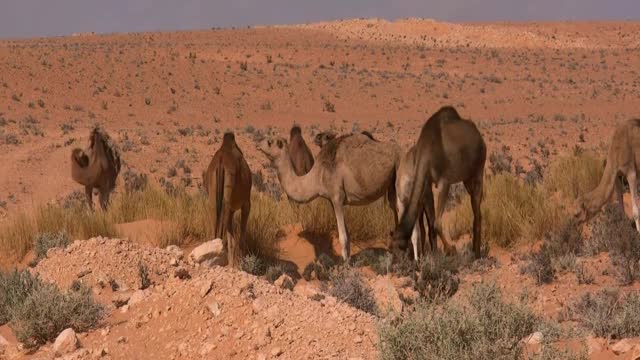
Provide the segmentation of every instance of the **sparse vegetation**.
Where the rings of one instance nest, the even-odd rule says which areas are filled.
[[[558,191],[566,198],[570,200],[576,200],[578,196],[594,189],[598,185],[604,169],[603,161],[586,152],[575,156],[562,157],[552,163],[549,168],[544,180],[544,186],[547,191],[552,192]]]
[[[35,257],[34,262],[36,263],[47,256],[48,250],[52,248],[59,248],[63,249],[70,244],[70,239],[65,231],[61,231],[56,233],[41,233],[36,236],[34,240],[34,251]]]
[[[350,268],[343,268],[331,275],[331,285],[329,293],[338,299],[358,309],[371,314],[377,314],[378,308],[371,288],[366,283],[359,272]]]
[[[267,270],[267,265],[264,260],[253,254],[249,254],[244,257],[241,261],[240,266],[242,270],[246,272],[257,276],[261,276],[266,274]]]
[[[378,344],[381,359],[515,359],[523,357],[523,344],[520,340],[533,332],[542,328],[544,324],[530,309],[523,305],[504,302],[498,286],[479,283],[474,285],[472,290],[463,303],[446,303],[442,305],[427,301],[420,301],[413,310],[403,313],[398,321],[380,326],[379,331],[380,340]]]

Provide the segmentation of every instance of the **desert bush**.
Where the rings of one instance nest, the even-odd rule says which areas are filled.
[[[271,265],[273,266],[268,266],[264,275],[267,280],[271,283],[273,283],[285,273],[285,272],[284,268],[280,265]]]
[[[42,282],[38,277],[33,275],[27,270],[17,271],[19,270],[13,270],[12,272],[6,273],[0,273],[0,294],[3,294],[0,298],[0,325],[4,325],[10,321],[14,308],[23,303],[26,298],[31,294],[34,289],[42,286]]]
[[[148,268],[143,262],[139,262],[138,267],[138,273],[140,282],[140,286],[139,288],[143,290],[148,288],[152,283],[151,278],[150,280]]]
[[[640,294],[635,291],[622,296],[618,290],[604,289],[596,293],[587,293],[583,295],[564,309],[561,314],[561,320],[573,320],[579,322],[596,336],[605,338],[610,337],[619,339],[623,338],[640,336]]]
[[[543,182],[545,189],[549,192],[560,192],[566,199],[575,200],[580,196],[594,189],[598,184],[603,173],[604,168],[601,160],[593,155],[585,152],[578,155],[563,157],[555,161],[550,165]]]
[[[351,262],[354,267],[361,267],[368,266],[377,274],[384,275],[393,271],[393,255],[381,249],[374,249],[370,248],[361,251],[357,254],[351,257]]]
[[[330,281],[331,285],[329,293],[340,301],[344,302],[357,309],[375,315],[379,311],[373,294],[373,290],[368,286],[360,274],[357,270],[345,267],[332,274]]]
[[[138,173],[130,168],[125,171],[123,175],[125,190],[128,193],[140,191],[144,190],[148,185],[148,179],[147,175],[143,173]]]
[[[427,301],[419,302],[412,311],[404,312],[397,321],[381,325],[378,330],[379,338],[378,347],[381,359],[515,359],[523,357],[523,345],[520,340],[543,326],[542,321],[529,309],[523,305],[507,303],[502,298],[502,294],[497,286],[479,283],[475,285],[463,303],[451,302],[442,305]]]
[[[69,245],[70,241],[69,237],[65,231],[61,231],[56,233],[41,233],[36,236],[34,240],[35,263],[46,257],[49,249],[54,248],[64,248]]]
[[[81,285],[77,291],[69,290],[63,293],[53,284],[44,284],[41,286],[35,287],[22,303],[12,309],[10,325],[17,339],[28,348],[34,348],[56,338],[61,331],[67,328],[72,328],[77,332],[82,332],[93,328],[98,325],[105,313],[104,308],[92,298],[90,289]]]
[[[459,264],[457,257],[447,257],[440,255],[429,255],[421,260],[419,266],[419,274],[415,280],[415,287],[419,294],[430,301],[445,301],[456,293],[458,289],[460,281],[457,275]]]
[[[267,265],[265,261],[259,257],[253,254],[250,254],[243,257],[241,261],[241,269],[246,272],[253,275],[260,276],[265,275],[267,269]]]
[[[312,262],[307,265],[303,271],[302,275],[305,280],[309,281],[314,278],[318,280],[325,281],[329,280],[331,276],[331,272],[335,266],[334,260],[326,254],[322,253]]]
[[[548,197],[540,188],[527,185],[507,173],[486,178],[482,205],[483,223],[483,238],[505,247],[511,245],[520,238],[524,238],[533,240],[542,238],[547,232],[557,229],[561,224],[563,218],[562,211],[558,205],[550,201]],[[468,197],[460,205],[455,208],[449,218],[447,229],[450,235],[454,239],[465,233],[470,233],[473,215]]]
[[[504,172],[511,173],[512,157],[509,152],[509,148],[507,146],[503,146],[500,152],[492,152],[489,156],[489,167],[493,174],[499,174]]]
[[[521,272],[531,275],[536,281],[538,285],[551,283],[555,276],[556,271],[552,263],[551,251],[545,242],[539,250],[531,254],[528,258],[528,262],[525,266],[521,268]]]

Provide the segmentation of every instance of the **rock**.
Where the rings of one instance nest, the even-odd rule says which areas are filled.
[[[199,292],[201,297],[205,297],[210,291],[212,287],[213,283],[212,280],[203,280],[202,284],[201,284]]]
[[[171,266],[176,267],[180,264],[178,264],[178,260],[176,258],[172,258],[169,263],[170,265]]]
[[[256,360],[264,360],[268,359],[265,357],[267,356],[261,353],[260,353],[256,356]]]
[[[114,294],[112,298],[112,302],[116,308],[119,308],[123,306],[128,304],[133,293],[129,292],[119,292],[115,294]]]
[[[209,343],[207,343],[202,346],[200,351],[200,355],[204,357],[205,356],[212,352],[216,347],[216,345]]]
[[[174,272],[174,277],[176,277],[182,280],[188,279],[192,278],[191,277],[187,269],[183,267],[178,267]]]
[[[54,353],[60,356],[61,355],[67,354],[75,351],[80,345],[78,340],[76,334],[73,329],[67,328],[59,334],[54,343],[53,346]]]
[[[121,336],[117,339],[117,343],[125,343],[127,342],[127,338],[125,336]]]
[[[179,260],[183,259],[184,255],[184,252],[178,246],[174,245],[168,245],[165,250],[169,251],[173,256]]]
[[[630,352],[631,353],[630,360],[639,360],[640,358],[640,345],[635,345]]]
[[[540,332],[535,332],[530,335],[526,337],[525,338],[525,343],[529,345],[535,345],[540,344],[543,340],[544,337],[542,333]]]
[[[253,300],[252,305],[253,310],[256,314],[261,312],[264,311],[268,304],[266,302],[263,297],[260,297]]]
[[[293,280],[289,275],[285,274],[282,274],[274,283],[274,285],[280,288],[284,289],[293,290],[293,289],[295,285]]]
[[[589,336],[585,339],[587,347],[589,356],[590,355],[596,352],[601,352],[604,348],[604,344],[605,340],[600,338],[595,338],[591,336]]]
[[[77,278],[81,278],[91,273],[92,271],[91,269],[87,268],[83,268],[76,274]]]
[[[9,343],[4,337],[0,335],[0,355],[3,355],[6,351],[9,345]]]
[[[215,257],[204,261],[202,264],[209,267],[224,266],[228,265],[227,257],[225,256],[215,256]]]
[[[271,354],[273,357],[277,357],[281,355],[283,352],[281,348],[277,347],[276,347],[271,350]]]
[[[131,296],[128,302],[128,305],[131,306],[137,304],[141,302],[146,298],[146,294],[144,290],[136,290]]]
[[[611,350],[617,355],[619,355],[624,354],[628,352],[633,348],[634,344],[628,339],[622,339],[612,346],[611,345]]]
[[[207,308],[211,313],[214,317],[216,317],[220,315],[221,311],[220,305],[216,302],[213,302],[209,304],[208,303]]]
[[[224,251],[224,245],[222,239],[214,239],[214,240],[206,242],[197,247],[192,251],[190,255],[190,259],[196,263],[201,263],[206,260],[211,259],[217,256],[221,256]]]
[[[354,343],[358,344],[362,343],[363,340],[361,336],[357,336],[355,337],[354,338]]]

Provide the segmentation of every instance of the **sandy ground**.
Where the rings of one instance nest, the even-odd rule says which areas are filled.
[[[120,145],[125,166],[148,173],[154,182],[163,177],[178,183],[183,171],[171,179],[168,170],[182,160],[191,170],[194,189],[227,128],[234,132],[253,172],[262,171],[267,179],[276,179],[264,156],[255,150],[255,135],[271,130],[286,135],[291,124],[299,123],[312,151],[319,151],[310,141],[315,132],[331,129],[341,132],[369,130],[381,141],[397,141],[404,149],[414,143],[425,120],[442,105],[454,105],[462,116],[478,123],[491,153],[507,146],[515,161],[527,170],[534,159],[544,163],[579,146],[602,153],[617,122],[639,116],[640,82],[640,22],[489,24],[452,24],[415,19],[392,22],[373,19],[274,27],[165,33],[95,35],[0,42],[0,222],[9,222],[16,213],[63,197],[80,187],[70,179],[70,150],[76,146],[85,147],[92,124],[100,122]],[[154,318],[154,310],[163,309],[166,286],[181,291],[189,285],[169,277],[162,289],[151,291],[149,305],[125,315],[115,311],[110,318],[113,331],[103,336],[98,329],[80,340],[93,350],[106,345],[115,358],[119,358],[119,335],[129,338],[125,351],[140,355],[154,347],[162,355],[200,355],[200,345],[157,335],[145,348],[130,323],[136,317],[151,313],[147,327],[162,327],[164,323]],[[492,249],[501,266],[482,275],[467,275],[462,285],[483,279],[494,279],[515,293],[525,286],[538,292],[532,306],[552,318],[566,300],[588,290],[615,284],[613,278],[597,276],[595,285],[578,285],[570,273],[551,285],[536,287],[530,278],[518,275],[511,251]],[[221,334],[206,330],[216,322],[228,323],[230,331],[222,337],[233,337],[234,331],[256,334],[268,319],[255,318],[249,301],[239,302],[233,316],[223,320],[199,319],[198,337],[214,339]],[[336,330],[335,354],[319,354],[309,344],[307,353],[284,352],[285,357],[372,357],[374,346],[365,340],[357,344],[338,341],[344,334]],[[313,258],[313,246],[299,238],[293,223],[281,245],[287,259],[302,267]],[[149,244],[155,235],[140,229],[171,226],[150,221],[120,225],[120,230]],[[227,285],[246,276],[233,272],[195,270],[197,280],[226,278],[220,292],[237,290],[238,286]],[[287,304],[302,301],[290,294],[275,296],[269,284],[259,284],[261,294]],[[299,325],[290,325],[278,341],[280,349],[293,348],[286,345]],[[253,343],[233,355],[222,340],[219,353],[245,359]],[[178,311],[201,307],[201,299],[175,303]],[[362,319],[367,336],[376,332],[373,319]],[[607,265],[608,259],[594,258],[594,270]],[[171,344],[165,353],[153,344]],[[21,259],[2,259],[2,265],[13,264]],[[123,315],[130,325],[115,325]],[[6,328],[0,328],[0,334],[10,339]],[[270,347],[258,349],[270,355]],[[186,331],[183,338],[196,336]]]

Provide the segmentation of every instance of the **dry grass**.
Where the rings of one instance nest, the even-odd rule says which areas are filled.
[[[583,194],[594,189],[598,184],[603,173],[604,167],[601,159],[589,153],[582,153],[577,155],[562,157],[552,163],[545,177],[543,182],[545,190],[550,193],[559,192],[567,199],[574,200]]]
[[[393,214],[386,201],[387,200],[379,199],[371,204],[364,206],[347,206],[345,212],[345,220],[347,229],[352,241],[361,242],[365,242],[386,237],[393,228]],[[293,215],[293,220],[300,223],[303,229],[311,235],[324,238],[329,238],[332,232],[337,233],[337,228],[335,214],[329,201],[325,199],[316,199],[310,203],[298,205],[291,205],[291,212]]]
[[[521,238],[533,240],[541,239],[546,233],[559,227],[564,216],[558,204],[551,202],[546,194],[540,188],[528,185],[508,174],[501,174],[491,177],[487,177],[485,181],[484,196],[482,205],[483,227],[483,237],[505,248]],[[466,196],[462,203],[455,208],[449,218],[448,229],[450,236],[454,239],[465,233],[470,233],[473,217],[468,196]]]

